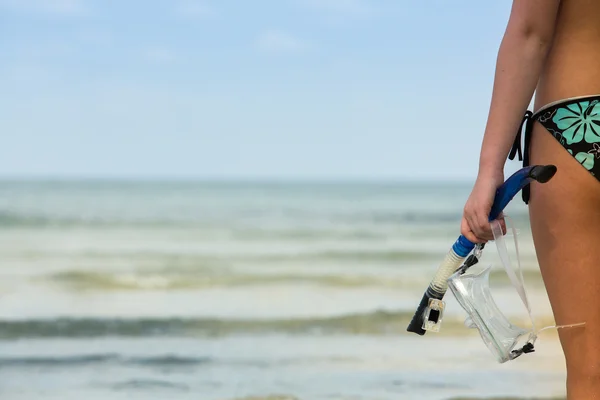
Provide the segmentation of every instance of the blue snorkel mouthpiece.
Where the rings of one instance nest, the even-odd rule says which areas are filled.
[[[440,265],[436,274],[425,292],[413,317],[406,330],[423,336],[428,329],[435,332],[439,331],[444,308],[442,300],[448,287],[447,281],[450,276],[463,265],[464,260],[475,249],[476,244],[471,242],[461,234]],[[548,182],[558,170],[555,165],[534,165],[522,168],[509,177],[497,190],[489,216],[489,222],[497,219],[516,194],[533,181],[544,183]],[[474,253],[465,264],[475,265],[479,257]]]

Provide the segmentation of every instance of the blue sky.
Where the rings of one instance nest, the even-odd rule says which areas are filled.
[[[496,54],[510,11],[510,1],[290,0],[253,1],[227,0],[0,0],[0,131],[3,139],[0,148],[0,176],[61,176],[216,178],[472,179],[476,172],[480,142],[490,101]]]

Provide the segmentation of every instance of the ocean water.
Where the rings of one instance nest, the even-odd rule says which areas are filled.
[[[450,295],[441,333],[421,337],[404,331],[425,288],[445,253],[457,237],[462,207],[470,189],[468,185],[449,183],[360,183],[60,181],[0,181],[0,399],[204,399],[208,400],[361,399],[449,399],[510,397],[547,398],[564,396],[564,367],[555,331],[542,333],[534,353],[505,364],[497,364],[475,331],[463,327],[464,313]],[[507,211],[516,224],[525,279],[537,318],[552,324],[550,309],[537,267],[525,206],[515,201]],[[488,245],[484,266],[493,265],[492,284],[497,302],[510,318],[526,326],[526,314]]]

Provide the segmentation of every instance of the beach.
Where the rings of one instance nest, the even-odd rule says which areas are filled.
[[[461,211],[470,189],[466,183],[356,182],[237,182],[68,180],[58,181],[0,181],[0,399],[172,399],[243,400],[408,399],[437,400],[480,399],[559,399],[565,397],[563,360],[555,329],[542,332],[534,352],[502,365],[497,363],[476,332],[464,326],[465,313],[449,293],[441,332],[418,336],[406,332],[406,327],[436,267],[458,236]],[[518,197],[507,210],[518,230],[519,249],[528,292],[539,327],[553,324],[550,307],[537,265],[525,206]],[[479,267],[492,266],[492,291],[503,313],[528,328],[527,314],[507,279],[490,244]]]

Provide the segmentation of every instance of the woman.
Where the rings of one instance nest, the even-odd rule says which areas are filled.
[[[460,232],[474,242],[484,242],[493,238],[487,218],[496,188],[504,181],[503,168],[507,156],[513,158],[520,149],[521,135],[519,127],[535,90],[534,114],[526,125],[524,154],[525,164],[555,164],[559,171],[548,184],[532,184],[523,196],[529,206],[532,234],[543,278],[557,325],[585,322],[585,328],[559,329],[559,335],[566,362],[568,400],[600,399],[600,306],[594,303],[600,293],[600,0],[514,0],[509,22],[499,50],[491,105],[482,144],[478,176],[464,209]]]

